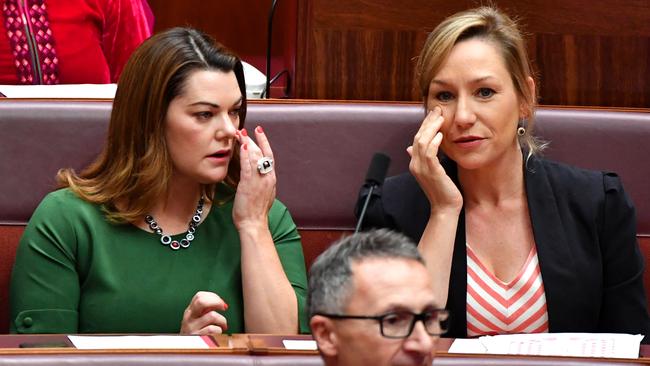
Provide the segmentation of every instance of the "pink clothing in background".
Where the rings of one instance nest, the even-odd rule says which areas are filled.
[[[141,43],[151,35],[153,28],[153,14],[145,0],[39,0],[46,5],[46,15],[49,20],[47,27],[51,32],[57,60],[56,73],[59,83],[66,84],[88,83],[97,84],[116,82],[129,56]],[[18,38],[5,24],[5,13],[0,11],[0,78],[0,84],[20,84],[20,71],[16,66],[16,60],[8,34],[14,35],[13,44]],[[29,9],[38,0],[0,0],[3,5],[10,3],[20,5],[22,9]],[[26,27],[25,32],[35,32],[37,36],[41,26],[37,20],[25,17],[30,23],[30,27]],[[39,84],[44,82],[37,77],[31,83]],[[38,43],[43,37],[33,37]]]

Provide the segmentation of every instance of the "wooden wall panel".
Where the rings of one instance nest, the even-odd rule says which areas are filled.
[[[461,0],[453,2],[437,0],[403,0],[398,3],[388,0],[311,0],[298,3],[298,40],[296,70],[296,97],[312,99],[347,99],[420,100],[419,94],[414,88],[413,79],[415,60],[427,34],[443,19],[455,12],[476,6],[477,0]],[[496,0],[495,3],[509,14],[518,17],[528,35],[528,48],[538,73],[541,104],[632,107],[650,107],[650,0],[614,0],[610,1],[568,0],[530,1]]]
[[[328,54],[317,61],[305,63],[306,77],[300,80],[312,94],[302,96],[306,98],[394,100],[409,100],[413,94],[412,88],[413,68],[409,57],[403,57],[403,50],[414,49],[417,42],[416,34],[412,32],[379,30],[359,32],[346,30],[328,32],[316,31],[313,36],[313,47],[316,55]],[[317,94],[322,86],[327,90],[340,91],[345,98],[338,98],[330,94],[322,96]],[[391,74],[383,75],[388,69]]]
[[[650,66],[650,38],[607,36],[552,34],[536,34],[531,44],[535,49],[535,62],[540,74],[541,104],[587,105],[631,107],[650,107],[650,77],[648,73]]]
[[[254,66],[264,73],[266,68],[266,53],[268,16],[272,0],[220,0],[216,1],[194,0],[148,0],[155,17],[155,32],[176,26],[191,26],[202,30],[237,53],[241,58]],[[284,69],[290,71],[292,81],[295,75],[296,35],[298,0],[279,0],[276,8],[273,25],[272,65],[271,72],[272,76]],[[282,96],[286,78],[279,78],[277,88],[272,88],[272,96]]]

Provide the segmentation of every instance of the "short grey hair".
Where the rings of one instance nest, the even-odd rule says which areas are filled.
[[[339,240],[322,253],[310,267],[309,278],[308,310],[310,318],[317,313],[336,314],[343,312],[351,294],[352,286],[352,263],[371,258],[392,258],[412,260],[425,264],[417,249],[417,245],[407,237],[402,234],[385,229],[380,229],[361,233],[357,233]]]

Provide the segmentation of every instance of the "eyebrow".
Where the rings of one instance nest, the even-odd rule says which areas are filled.
[[[471,84],[479,83],[488,79],[495,79],[495,77],[491,75],[487,75],[482,77],[476,78],[470,81]],[[437,79],[434,79],[430,82],[437,84],[445,86],[449,86],[451,84],[447,82],[446,81]]]
[[[221,106],[215,103],[213,103],[205,101],[200,101],[190,104],[190,106],[202,105],[206,105],[211,107],[217,109],[221,108]],[[234,104],[233,102],[233,106],[237,106],[241,104],[243,101],[243,97],[240,97]]]
[[[412,312],[412,309],[402,304],[388,304],[390,305],[386,307],[386,309],[385,313],[407,311]],[[440,306],[439,307],[437,303],[430,303],[425,306],[424,307],[421,311],[429,311],[433,309],[440,309],[445,308]]]

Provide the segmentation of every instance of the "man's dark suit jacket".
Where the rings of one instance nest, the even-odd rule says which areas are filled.
[[[650,333],[650,322],[642,279],[644,262],[636,240],[636,219],[633,205],[616,174],[584,170],[531,156],[524,169],[525,183],[531,220],[546,297],[550,332],[619,332],[645,335]],[[371,202],[363,225],[365,229],[383,227],[390,228],[404,233],[418,243],[429,218],[430,206],[427,198],[412,175],[404,174],[388,178]],[[447,307],[453,313],[448,337],[467,337],[466,311],[467,271],[464,211],[460,214],[452,263]],[[443,158],[443,165],[449,176],[458,184],[456,165],[451,161]],[[368,191],[362,189],[358,208],[365,198]]]

